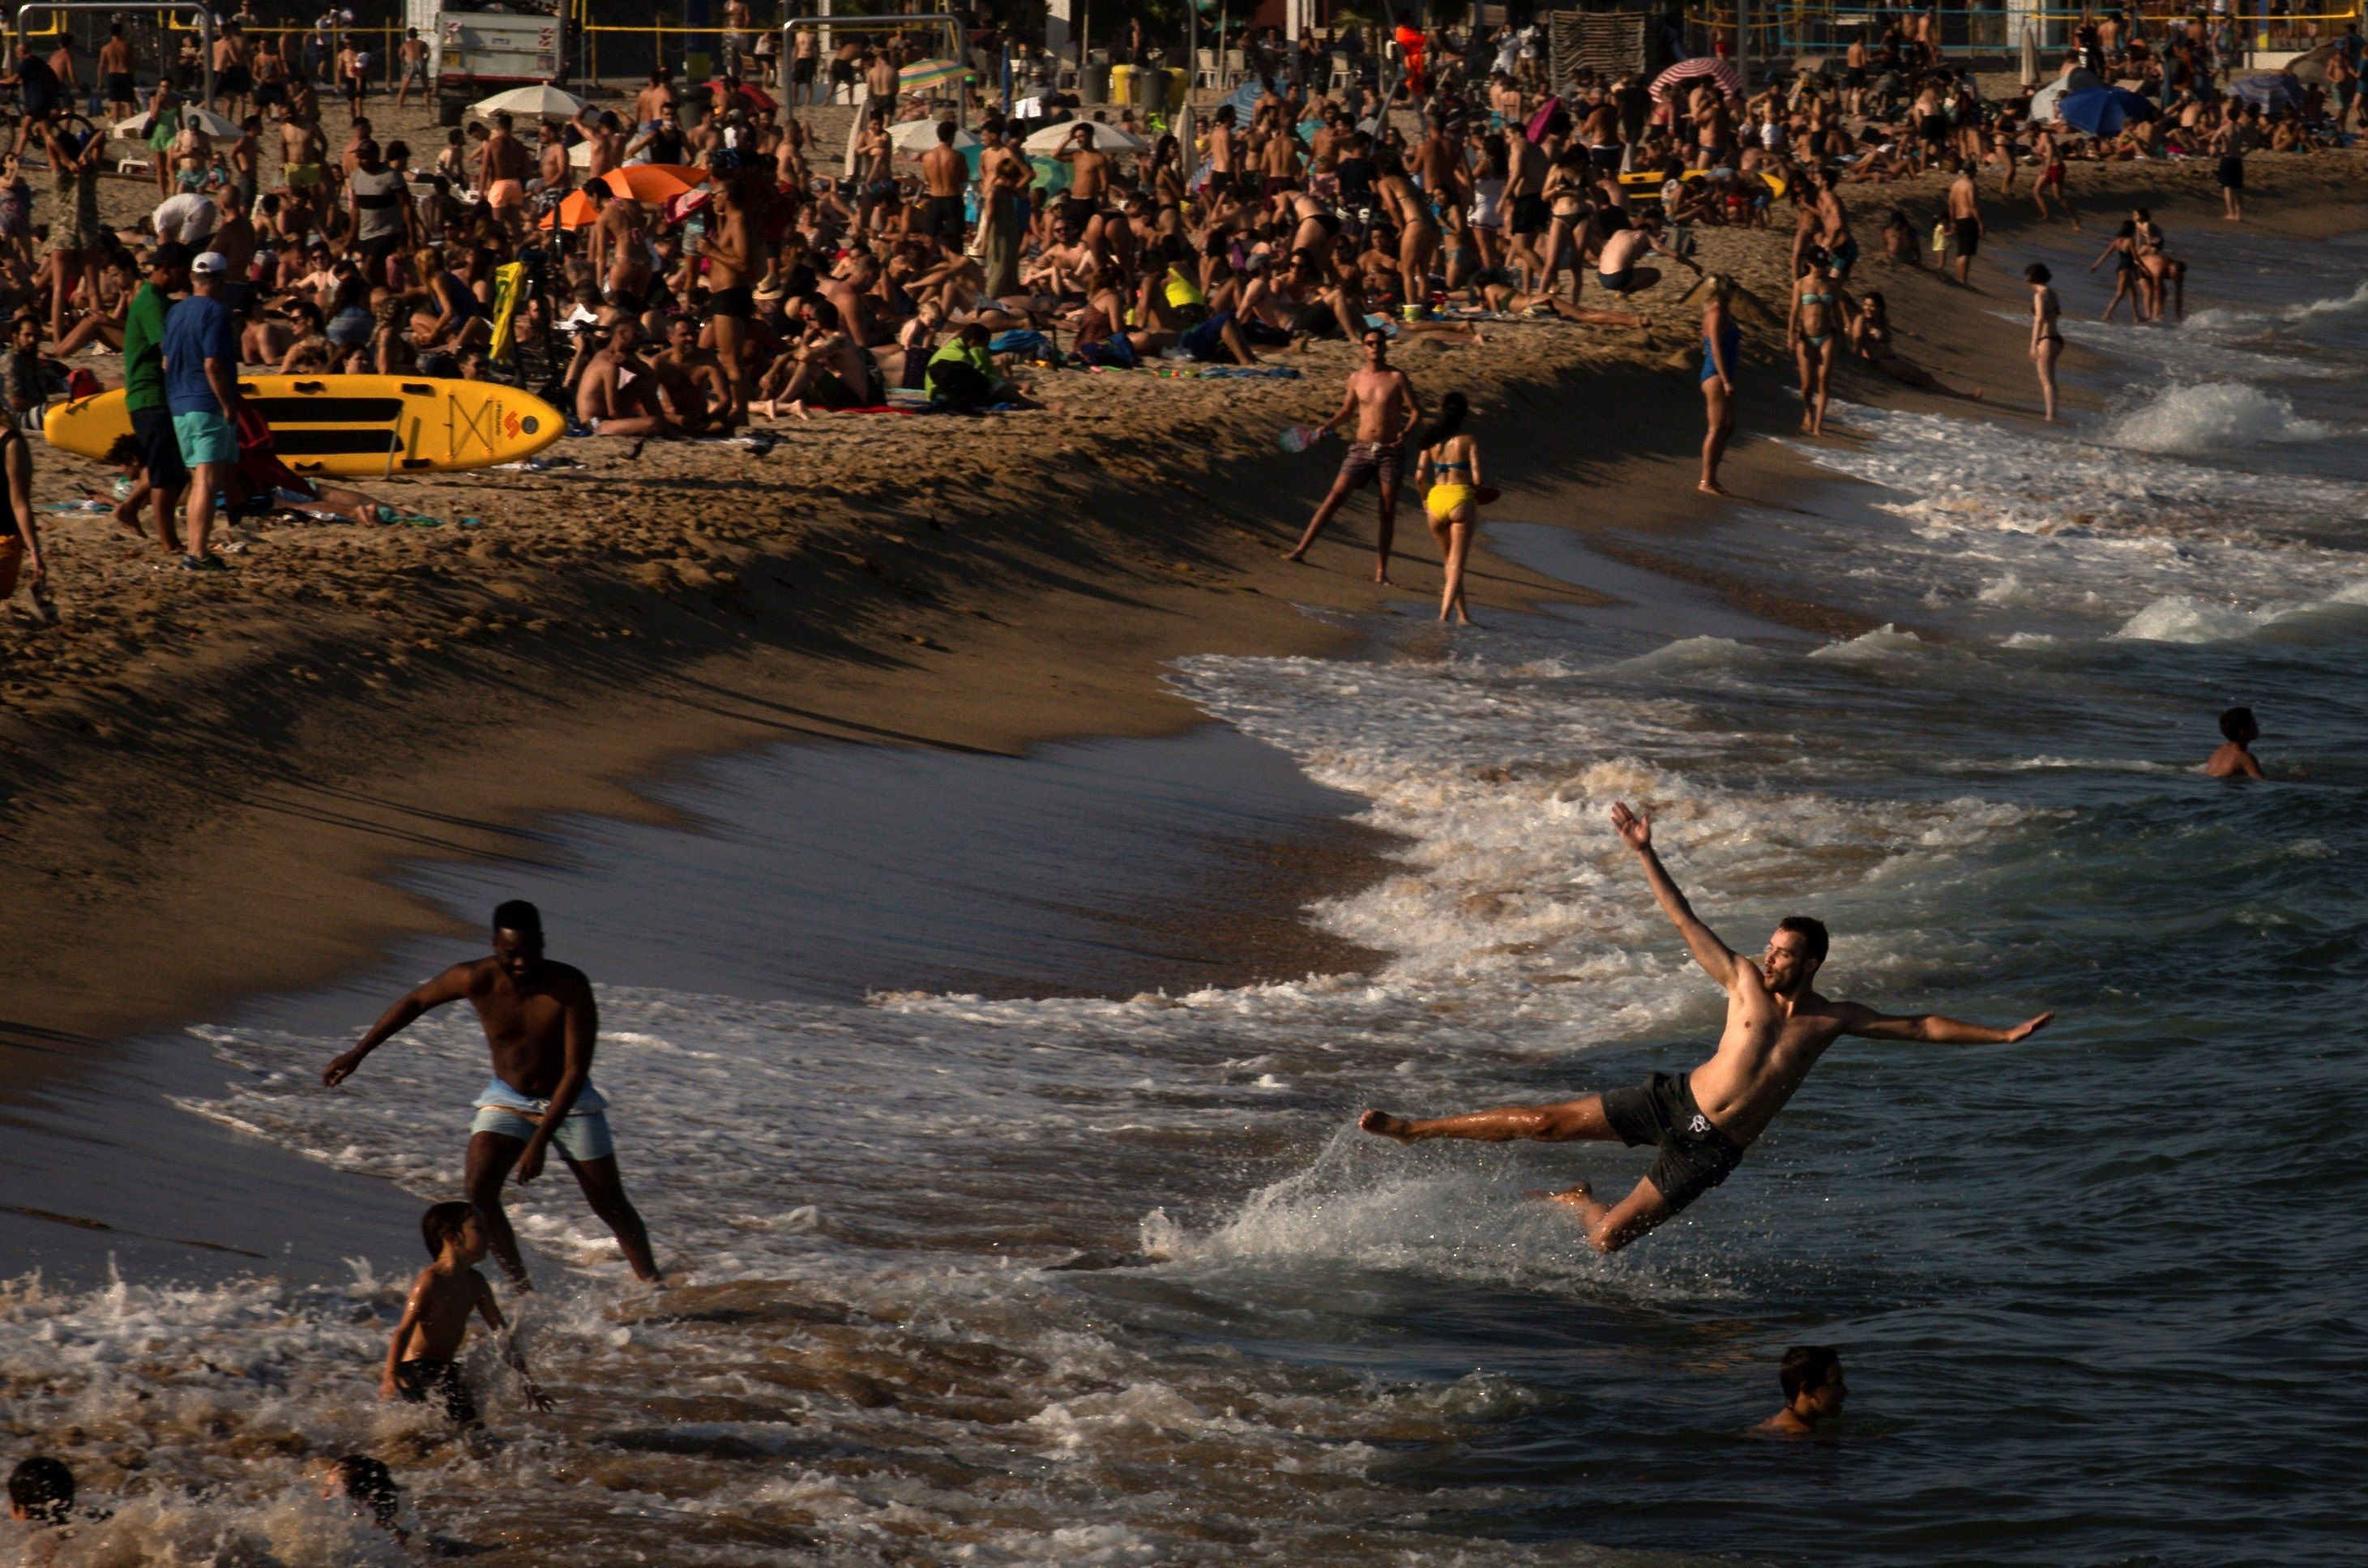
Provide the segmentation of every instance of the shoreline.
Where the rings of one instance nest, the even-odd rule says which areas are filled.
[[[1008,754],[1068,737],[1172,734],[1201,721],[1159,680],[1167,662],[1192,652],[1325,655],[1352,638],[1303,610],[1427,612],[1437,565],[1417,506],[1400,506],[1401,591],[1368,584],[1370,502],[1317,547],[1312,570],[1275,559],[1330,476],[1328,460],[1277,457],[1270,431],[1329,402],[1348,354],[1337,345],[1288,359],[1302,381],[1200,383],[1060,374],[1048,382],[1059,413],[913,430],[848,433],[846,422],[790,428],[774,454],[655,444],[635,463],[596,449],[558,477],[488,473],[398,484],[415,510],[470,508],[481,527],[421,529],[252,528],[232,585],[162,581],[102,517],[50,524],[69,619],[63,636],[10,631],[0,704],[0,830],[11,846],[0,895],[21,911],[17,1000],[0,1024],[0,1081],[29,1085],[103,1042],[347,972],[449,920],[386,879],[400,860],[536,858],[545,842],[536,824],[572,812],[662,821],[644,787],[700,758],[784,739],[851,739]],[[1670,536],[1669,553],[1605,541],[1616,560],[1695,583],[1764,618],[1823,635],[1855,635],[1865,618],[1780,598],[1687,565],[1681,540],[1729,506],[1682,483],[1700,436],[1687,312],[1668,280],[1645,301],[1650,336],[1504,323],[1479,350],[1417,344],[1399,358],[1429,397],[1463,386],[1513,494],[1528,517],[1596,535],[1615,506],[1621,529]],[[1901,339],[1927,368],[2017,391],[2019,328],[1954,304],[1933,271],[1871,263],[1858,281],[1893,290]],[[1744,504],[1789,494],[1815,471],[1785,447],[1785,369],[1762,320],[1747,331],[1753,382],[1733,469]],[[2190,165],[2081,166],[2084,206],[2101,182],[2185,223]],[[1483,547],[1471,588],[1482,609],[1591,598]],[[1705,230],[1705,265],[1743,279],[1782,275],[1782,232]],[[1969,411],[1850,367],[1836,390],[1857,402]],[[2276,175],[2335,176],[2360,160],[2325,153],[2306,164],[2268,160],[2254,199],[2277,199]],[[78,494],[86,467],[46,451],[37,467],[37,500]],[[1932,178],[1853,197],[1863,227],[1890,200],[1938,197]],[[2309,207],[2262,216],[2317,237],[2359,226]],[[834,497],[802,481],[814,456],[847,464]],[[144,589],[112,606],[83,597],[101,585]],[[1993,225],[2018,236],[2037,228],[2018,207]],[[108,954],[106,986],[89,983],[92,951]]]

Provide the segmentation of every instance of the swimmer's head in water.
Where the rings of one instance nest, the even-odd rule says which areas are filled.
[[[1762,963],[1763,975],[1770,991],[1782,994],[1793,994],[1805,989],[1827,953],[1828,935],[1823,923],[1812,917],[1794,915],[1782,918],[1772,936]]]
[[[538,908],[523,899],[505,902],[495,910],[493,920],[493,946],[495,956],[506,971],[520,979],[530,973],[542,958],[543,935]]]
[[[1780,1381],[1787,1403],[1797,1408],[1806,1395],[1809,1403],[1808,1416],[1815,1421],[1839,1415],[1848,1392],[1837,1348],[1824,1346],[1799,1346],[1788,1349],[1780,1366]]]
[[[393,1528],[399,1509],[399,1490],[385,1462],[368,1455],[347,1454],[330,1462],[323,1489],[324,1498],[347,1497],[370,1513],[375,1524],[385,1528]]]
[[[18,1462],[8,1478],[10,1517],[17,1521],[56,1525],[67,1522],[76,1491],[74,1474],[63,1461],[51,1457],[36,1455]]]
[[[2248,707],[2239,706],[2224,711],[2218,721],[2220,730],[2225,739],[2241,745],[2248,745],[2261,733],[2252,710]]]
[[[471,1204],[455,1200],[433,1204],[422,1214],[421,1234],[430,1258],[440,1258],[450,1244],[457,1248],[463,1263],[472,1263],[484,1255],[485,1247]]]

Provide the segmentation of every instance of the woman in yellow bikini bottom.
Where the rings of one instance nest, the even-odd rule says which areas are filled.
[[[1439,620],[1444,624],[1452,616],[1458,624],[1472,625],[1464,602],[1463,581],[1471,539],[1476,524],[1482,483],[1477,439],[1461,429],[1469,411],[1464,394],[1452,392],[1444,398],[1438,419],[1420,439],[1417,483],[1427,486],[1425,505],[1429,526],[1441,551],[1444,577]]]

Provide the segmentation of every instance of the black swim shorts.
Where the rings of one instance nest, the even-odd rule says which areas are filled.
[[[1981,233],[1981,226],[1977,220],[1961,217],[1953,222],[1953,238],[1956,254],[1963,257],[1971,257],[1977,253]]]
[[[1513,199],[1510,214],[1510,227],[1516,234],[1531,235],[1543,233],[1547,228],[1549,216],[1547,208],[1542,198],[1536,194],[1525,193]]]
[[[756,313],[752,289],[744,285],[714,290],[709,297],[708,307],[711,315],[734,318],[745,321],[753,319]]]
[[[2226,155],[2219,160],[2217,167],[2217,177],[2219,185],[2225,187],[2241,190],[2244,183],[2244,162],[2240,155]]]
[[[1658,1191],[1673,1214],[1723,1182],[1740,1162],[1745,1152],[1702,1114],[1691,1092],[1689,1074],[1656,1074],[1644,1085],[1604,1092],[1600,1097],[1606,1120],[1628,1146],[1656,1144],[1659,1151],[1645,1177]]]
[[[396,1370],[396,1384],[404,1403],[438,1404],[456,1426],[472,1426],[481,1425],[481,1415],[456,1364],[452,1360],[423,1358],[404,1361]]]

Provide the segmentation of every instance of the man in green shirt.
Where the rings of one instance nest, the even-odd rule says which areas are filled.
[[[165,392],[162,340],[173,298],[188,294],[191,252],[186,244],[169,242],[159,244],[152,255],[149,280],[137,290],[127,314],[122,350],[127,406],[141,455],[142,476],[132,494],[116,507],[116,519],[135,535],[141,532],[140,515],[143,504],[154,504],[157,540],[169,551],[178,553],[181,548],[175,526],[176,501],[189,479],[181,458]]]

